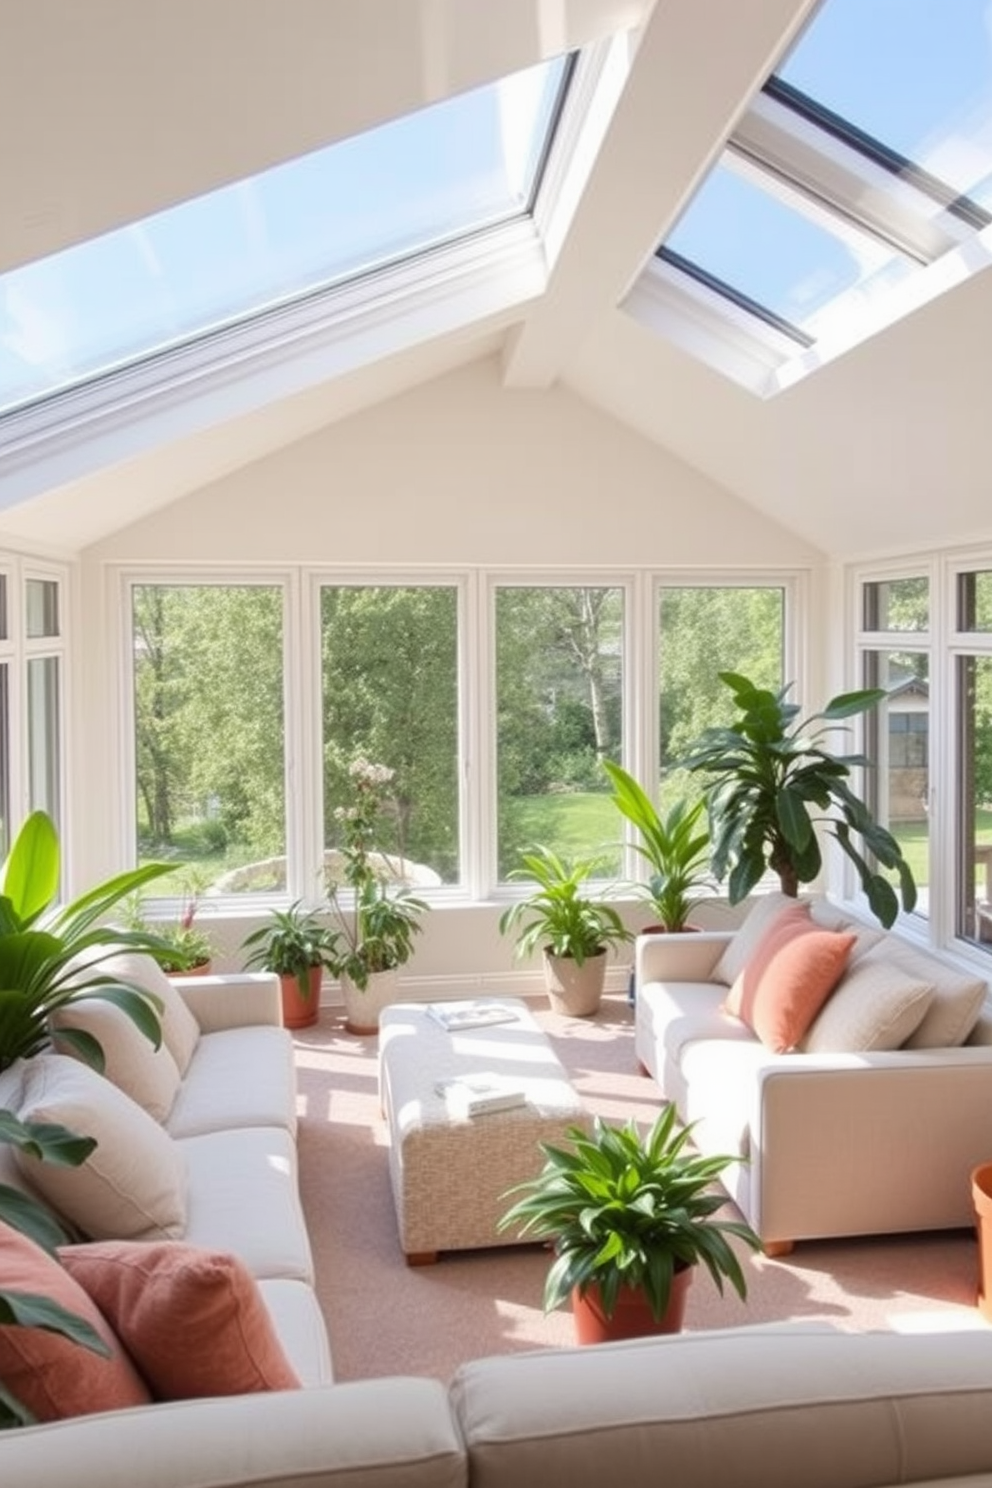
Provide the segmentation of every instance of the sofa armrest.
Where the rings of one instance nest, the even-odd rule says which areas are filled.
[[[312,1389],[160,1404],[4,1432],[0,1438],[0,1481],[21,1488],[52,1488],[52,1484],[71,1483],[74,1488],[134,1488],[137,1463],[146,1465],[155,1483],[235,1488],[263,1483],[269,1488],[309,1484],[316,1488],[466,1488],[466,1455],[440,1380],[398,1378],[338,1384]]]
[[[637,936],[635,951],[636,982],[638,986],[655,981],[684,982],[703,982],[712,980],[712,973],[734,932],[702,931],[702,932],[650,933]]]
[[[176,979],[173,983],[196,1018],[202,1032],[207,1033],[243,1026],[259,1024],[281,1026],[283,1021],[279,980],[275,974],[242,972]]]
[[[746,1216],[763,1240],[782,1241],[837,1235],[878,1234],[968,1226],[973,1222],[969,1175],[974,1166],[992,1158],[992,1049],[968,1046],[943,1050],[906,1050],[861,1054],[772,1056],[757,1069],[749,1126],[751,1135]]]

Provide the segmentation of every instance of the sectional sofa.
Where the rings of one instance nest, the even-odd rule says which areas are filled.
[[[704,1152],[739,1156],[722,1180],[739,1208],[772,1254],[804,1239],[961,1227],[973,1224],[969,1174],[977,1164],[992,1160],[992,1020],[985,977],[948,963],[900,936],[847,917],[822,896],[812,895],[804,902],[815,930],[848,941],[844,972],[797,1044],[783,1051],[769,1047],[748,1023],[727,1010],[730,993],[777,916],[796,905],[775,892],[755,901],[739,928],[678,935],[643,935],[636,942],[636,1057],[687,1121],[695,1122],[695,1140]]]
[[[85,1021],[105,1043],[106,1075],[92,1077],[65,1054],[46,1055],[0,1074],[0,1105],[94,1130],[100,1140],[89,1176],[81,1169],[43,1171],[2,1149],[0,1180],[42,1193],[64,1213],[83,1215],[89,1240],[68,1248],[79,1277],[113,1257],[231,1251],[256,1279],[266,1321],[295,1377],[274,1388],[211,1395],[210,1378],[225,1348],[192,1304],[169,1321],[163,1342],[181,1379],[197,1378],[200,1398],[137,1403],[0,1433],[0,1482],[19,1488],[248,1488],[544,1488],[598,1488],[606,1481],[653,1488],[660,1474],[682,1488],[723,1488],[727,1484],[790,1488],[800,1481],[842,1485],[992,1481],[992,1330],[911,1337],[845,1334],[813,1325],[735,1330],[587,1349],[540,1351],[468,1362],[451,1382],[405,1377],[334,1383],[327,1332],[313,1293],[310,1252],[297,1185],[292,1047],[280,1020],[277,984],[268,977],[213,977],[166,989],[152,966],[130,964],[128,974],[164,994],[164,1053],[152,1067],[121,1019],[90,1009]],[[138,1311],[156,1300],[155,1274],[145,1291],[126,1293]],[[89,1355],[73,1350],[74,1369],[85,1372]],[[112,1309],[121,1296],[103,1286]]]

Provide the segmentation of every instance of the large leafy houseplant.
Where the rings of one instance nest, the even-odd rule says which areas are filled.
[[[422,930],[421,918],[429,906],[400,881],[402,865],[376,844],[384,828],[388,793],[396,773],[388,766],[372,763],[360,756],[348,769],[354,795],[351,805],[337,807],[334,814],[344,831],[341,853],[343,882],[330,881],[327,894],[337,920],[338,948],[333,962],[336,974],[347,977],[356,988],[365,991],[373,974],[396,969],[406,964],[412,955],[414,936]],[[343,889],[351,889],[351,906],[342,901]]]
[[[38,1328],[58,1334],[91,1351],[107,1356],[110,1350],[89,1323],[43,1295],[0,1289],[0,1324],[7,1327]],[[94,1138],[77,1136],[55,1123],[24,1122],[8,1109],[0,1109],[0,1142],[24,1150],[40,1160],[63,1166],[79,1166],[97,1146]],[[0,1182],[0,1219],[55,1256],[58,1245],[72,1238],[48,1209],[20,1190]],[[0,1380],[0,1430],[34,1423],[31,1413]]]
[[[25,819],[0,873],[0,1071],[19,1058],[34,1055],[51,1043],[50,1024],[51,1015],[70,1001],[97,997],[116,1004],[157,1047],[161,1036],[155,998],[105,969],[104,958],[121,947],[141,951],[160,958],[163,943],[149,932],[106,924],[107,916],[146,883],[169,871],[168,864],[150,864],[119,874],[64,905],[57,905],[60,876],[60,852],[57,831],[48,815],[38,810]],[[97,1068],[102,1068],[102,1052],[96,1038],[82,1030],[66,1028],[59,1030],[60,1042],[70,1045],[76,1054]]]
[[[691,911],[699,896],[697,891],[709,883],[709,834],[704,821],[705,803],[701,798],[693,804],[680,799],[663,815],[638,782],[621,765],[605,759],[602,764],[613,786],[612,803],[639,833],[634,845],[649,867],[650,875],[646,882],[634,886],[635,892],[650,904],[658,923],[668,932],[681,932],[686,928]]]
[[[730,903],[744,900],[769,868],[778,875],[783,893],[795,897],[801,884],[814,881],[823,865],[817,827],[832,835],[854,865],[873,913],[887,929],[896,919],[900,905],[909,912],[917,901],[914,879],[895,838],[875,820],[847,782],[853,769],[871,764],[864,754],[833,754],[825,745],[826,736],[838,723],[876,707],[885,697],[883,689],[870,689],[834,696],[822,711],[802,719],[798,705],[788,701],[789,685],[777,692],[761,688],[739,674],[724,671],[718,676],[733,693],[739,716],[728,726],[708,728],[690,745],[680,763],[690,770],[710,777],[704,785],[712,839],[711,867],[718,882],[727,878]],[[881,870],[887,870],[897,877],[900,894]]]
[[[569,1128],[570,1147],[540,1143],[546,1162],[538,1175],[507,1192],[515,1200],[499,1222],[499,1229],[517,1227],[520,1233],[552,1242],[554,1258],[545,1280],[544,1305],[546,1312],[595,1287],[604,1316],[613,1318],[623,1288],[643,1292],[655,1323],[661,1322],[668,1306],[676,1273],[702,1262],[721,1293],[726,1279],[742,1299],[746,1297],[746,1279],[727,1236],[735,1236],[757,1251],[761,1241],[744,1222],[715,1217],[728,1200],[715,1186],[719,1176],[735,1159],[728,1156],[701,1157],[690,1147],[691,1127],[681,1124],[673,1102],[664,1104],[651,1130],[643,1138],[633,1119],[620,1127],[596,1118],[591,1134],[580,1127]]]

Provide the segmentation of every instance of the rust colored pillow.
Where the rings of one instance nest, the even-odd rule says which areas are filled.
[[[157,1400],[167,1400],[299,1388],[300,1381],[288,1363],[255,1280],[239,1257],[177,1242],[103,1241],[66,1248],[61,1254],[67,1269],[109,1320]]]
[[[5,1224],[0,1224],[0,1290],[43,1295],[88,1322],[107,1344],[111,1354],[105,1358],[57,1334],[37,1328],[0,1326],[0,1381],[41,1422],[150,1403],[150,1394],[103,1316],[86,1292],[57,1262],[31,1240]]]
[[[808,906],[796,904],[778,915],[763,935],[748,962],[732,984],[724,1008],[746,1023],[766,1047],[780,1054],[796,1048],[844,972],[856,934],[821,930],[810,918]]]

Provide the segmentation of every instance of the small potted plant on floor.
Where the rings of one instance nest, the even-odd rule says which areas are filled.
[[[570,1148],[539,1143],[546,1160],[538,1176],[511,1189],[505,1197],[517,1197],[498,1224],[552,1243],[555,1258],[548,1272],[544,1294],[545,1312],[571,1299],[578,1342],[591,1343],[655,1332],[678,1332],[682,1326],[688,1287],[698,1262],[707,1268],[721,1294],[727,1279],[741,1298],[746,1298],[746,1277],[727,1236],[734,1236],[756,1251],[761,1248],[757,1235],[743,1222],[715,1217],[729,1200],[715,1185],[719,1175],[736,1159],[726,1156],[701,1157],[690,1148],[691,1128],[680,1123],[674,1104],[666,1103],[648,1135],[642,1138],[634,1121],[616,1127],[596,1118],[591,1134],[578,1127],[569,1128]]]
[[[342,881],[331,879],[328,884],[329,901],[337,919],[338,947],[333,967],[341,982],[348,1030],[355,1033],[376,1032],[382,1007],[396,1000],[400,968],[409,961],[427,904],[402,881],[404,860],[401,853],[394,859],[377,844],[384,828],[389,793],[396,774],[390,767],[357,758],[348,769],[354,794],[352,804],[335,808],[334,816],[344,829],[340,850]],[[351,890],[351,904],[343,902],[342,894]]]
[[[656,923],[645,928],[677,933],[687,930],[690,914],[699,896],[697,891],[709,883],[709,834],[704,821],[705,803],[701,798],[694,804],[679,799],[663,816],[637,781],[621,766],[605,759],[603,765],[613,786],[612,802],[639,833],[634,845],[649,867],[650,875],[646,883],[633,885],[634,892],[649,904]]]
[[[314,1024],[319,1014],[321,980],[325,969],[334,970],[339,938],[337,932],[324,923],[316,909],[307,909],[300,900],[287,909],[271,911],[268,921],[246,937],[242,947],[250,952],[245,963],[246,969],[259,969],[277,974],[280,979],[284,1025],[289,1028],[301,1028]]]
[[[505,909],[499,921],[500,933],[517,933],[516,956],[530,956],[538,947],[542,948],[546,985],[553,1010],[573,1016],[591,1016],[600,1006],[609,949],[632,939],[615,907],[589,896],[584,887],[600,864],[598,859],[569,860],[541,844],[521,854],[521,863],[508,877],[535,883],[534,892]]]

